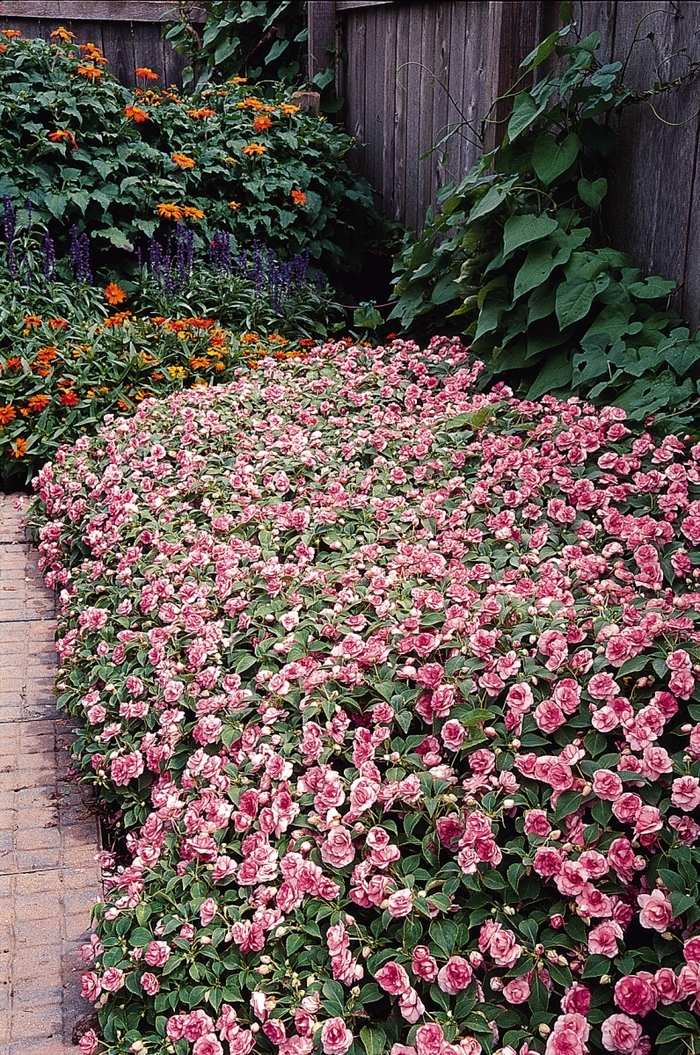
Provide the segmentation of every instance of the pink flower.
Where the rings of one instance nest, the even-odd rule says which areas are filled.
[[[620,688],[617,682],[613,679],[611,675],[605,672],[601,672],[592,676],[587,685],[587,691],[592,698],[598,700],[608,700],[620,695]]]
[[[216,915],[218,908],[217,902],[212,898],[207,898],[201,905],[199,910],[201,926],[205,927],[208,926],[212,921]]]
[[[612,958],[618,954],[617,940],[624,938],[622,928],[616,923],[612,921],[604,921],[590,931],[588,935],[588,950],[593,954],[602,955]]]
[[[335,868],[343,867],[351,863],[355,857],[355,850],[349,830],[342,825],[337,825],[331,829],[321,847],[321,856],[323,861]]]
[[[528,1000],[531,992],[530,983],[527,976],[523,975],[512,980],[505,985],[502,992],[505,999],[512,1004],[521,1004]]]
[[[144,956],[144,960],[149,966],[158,967],[164,966],[167,962],[170,956],[171,951],[167,942],[159,941],[153,941],[150,942],[146,949]]]
[[[665,1005],[673,1004],[682,999],[682,993],[678,975],[670,968],[659,968],[654,975],[654,981],[661,1003]]]
[[[632,1055],[636,1050],[642,1035],[642,1026],[624,1014],[614,1014],[603,1022],[601,1029],[603,1046],[609,1052],[616,1053],[616,1055]]]
[[[524,833],[529,835],[531,834],[543,838],[547,836],[551,830],[551,825],[548,820],[546,811],[539,809],[533,809],[526,812],[524,823]]]
[[[623,977],[616,983],[614,991],[614,998],[617,1005],[625,1012],[643,1017],[657,1006],[659,998],[654,981],[654,976],[648,972],[639,972],[635,975],[628,975]]]
[[[353,1035],[340,1016],[324,1021],[321,1031],[321,1045],[325,1055],[345,1055],[353,1042]]]
[[[98,999],[102,988],[101,982],[99,976],[93,971],[83,973],[81,980],[81,994],[83,998],[93,1003]]]
[[[566,719],[561,709],[552,701],[544,701],[535,708],[534,715],[535,721],[539,729],[548,735],[552,734],[565,723]]]
[[[664,892],[655,888],[650,894],[639,894],[637,900],[641,910],[639,917],[641,925],[648,929],[653,929],[661,933],[667,930],[669,924],[673,918],[673,910],[670,901]]]
[[[561,1008],[566,1013],[577,1013],[585,1016],[588,1012],[591,1002],[591,992],[587,987],[578,982],[574,982],[572,986],[566,990],[561,1002]]]
[[[99,1040],[94,1030],[90,1029],[79,1038],[78,1045],[81,1055],[95,1055],[98,1049],[99,1044]]]
[[[375,979],[383,990],[392,995],[399,995],[407,991],[410,987],[410,981],[408,975],[403,967],[395,961],[390,961],[378,970],[375,974]]]
[[[616,801],[622,793],[623,787],[622,781],[616,773],[606,769],[599,769],[594,773],[593,780],[593,793],[600,799],[611,801]]]
[[[142,987],[147,994],[152,996],[159,992],[160,988],[160,983],[157,977],[153,974],[149,972],[145,972],[141,977],[141,983]]]
[[[516,941],[515,934],[509,930],[501,929],[492,936],[489,945],[489,952],[494,961],[497,966],[509,968],[513,967],[518,960],[522,952],[522,948]]]
[[[195,1040],[192,1050],[192,1055],[224,1055],[224,1049],[220,1042],[214,1033],[209,1033]]]
[[[430,982],[434,981],[437,977],[438,973],[438,966],[437,962],[431,954],[427,946],[416,946],[412,955],[411,969],[414,974],[424,980]]]
[[[440,970],[437,977],[438,987],[444,992],[450,995],[455,995],[460,991],[468,987],[471,981],[473,972],[469,962],[461,956],[453,955]]]
[[[697,777],[689,776],[684,776],[674,780],[672,786],[671,802],[677,808],[690,812],[695,809],[700,805],[700,782]]]
[[[425,1007],[415,989],[411,987],[407,991],[401,994],[398,1004],[401,1015],[405,1020],[411,1024],[415,1024],[418,1020],[425,1012]]]
[[[413,904],[413,894],[411,888],[404,888],[392,893],[387,900],[387,910],[393,918],[400,918],[409,915],[412,910]]]
[[[124,972],[120,969],[113,967],[109,967],[104,973],[101,979],[101,985],[103,990],[107,992],[115,992],[122,988],[124,984]]]
[[[445,1044],[445,1037],[441,1026],[436,1023],[428,1023],[421,1026],[417,1029],[414,1042],[417,1055],[441,1055]]]

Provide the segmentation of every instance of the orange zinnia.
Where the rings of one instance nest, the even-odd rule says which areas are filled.
[[[143,123],[149,119],[148,112],[136,105],[129,105],[124,108],[124,114],[127,119],[131,119],[136,123]]]
[[[253,127],[256,132],[265,131],[272,127],[272,121],[267,115],[263,115],[256,118],[253,123]]]
[[[60,26],[50,34],[51,38],[59,39],[65,42],[69,42],[75,38],[75,34],[69,31],[64,26]]]
[[[36,327],[41,325],[41,318],[35,315],[24,315],[24,322],[25,326],[30,327]]]
[[[48,321],[50,327],[55,330],[64,329],[68,328],[69,323],[65,319],[58,317],[50,318]]]
[[[227,203],[230,209],[234,211],[238,210],[241,206],[242,203],[232,200]]]
[[[287,103],[280,104],[280,112],[286,115],[291,115],[299,112],[300,108],[296,105]]]
[[[189,206],[184,206],[182,209],[182,214],[185,219],[196,221],[200,220],[204,218],[204,212],[197,207]]]
[[[6,369],[14,369],[12,370],[20,369],[22,365],[20,357],[11,357],[6,360]]]
[[[27,442],[23,437],[17,438],[12,446],[12,455],[16,458],[21,458],[26,454]]]
[[[195,119],[202,119],[216,115],[216,110],[209,108],[203,107],[198,109],[191,109],[187,111],[189,116]]]
[[[108,304],[114,306],[124,302],[127,298],[127,295],[123,289],[115,282],[110,282],[105,289],[104,297]]]
[[[291,197],[294,204],[298,205],[302,205],[306,204],[307,198],[305,193],[299,190],[293,189],[291,192]]]
[[[159,75],[149,68],[147,67],[140,67],[135,69],[135,73],[137,77],[141,77],[145,80],[154,81],[159,79]]]
[[[161,218],[177,222],[183,219],[183,209],[175,203],[170,202],[168,203],[162,202],[157,205],[156,211]]]
[[[47,135],[50,141],[55,143],[63,141],[68,141],[73,148],[77,148],[77,143],[73,134],[69,129],[59,129]]]
[[[9,405],[0,406],[0,426],[7,424],[16,417],[16,411],[13,405],[9,404]]]
[[[95,65],[87,63],[89,64],[78,65],[76,72],[90,80],[99,80],[103,75],[104,71]]]
[[[267,147],[259,143],[251,143],[243,148],[243,154],[247,156],[262,155],[267,151]]]
[[[60,400],[61,405],[66,406],[76,406],[79,402],[79,398],[74,392],[65,392],[61,395]]]
[[[237,85],[243,84],[247,83],[247,77],[236,76],[230,79],[227,83]]]
[[[172,156],[172,161],[179,167],[183,169],[190,169],[194,168],[196,163],[194,159],[185,154],[176,152]]]
[[[29,397],[27,401],[27,407],[30,412],[41,412],[47,407],[50,402],[50,398],[45,394],[40,393]]]

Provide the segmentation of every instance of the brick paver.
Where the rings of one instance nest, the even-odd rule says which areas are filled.
[[[70,1042],[74,1026],[91,1008],[80,996],[80,946],[89,934],[90,907],[101,898],[100,873],[95,858],[99,845],[99,827],[86,792],[67,778],[72,721],[57,714],[52,689],[57,664],[54,649],[54,595],[43,586],[33,549],[26,541],[15,496],[0,495],[0,1055],[64,1055],[78,1051]]]

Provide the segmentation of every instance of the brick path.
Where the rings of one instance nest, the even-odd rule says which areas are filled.
[[[14,508],[15,496],[0,495],[0,1055],[76,1055],[70,1039],[76,1021],[91,1010],[81,998],[79,947],[88,936],[90,906],[101,898],[99,868],[94,858],[98,847],[98,826],[85,791],[67,780],[71,720],[57,715],[51,691],[56,667],[53,594],[45,589],[20,524],[21,512]]]

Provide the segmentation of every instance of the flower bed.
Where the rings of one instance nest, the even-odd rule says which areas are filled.
[[[554,1055],[674,1053],[698,1042],[700,963],[696,812],[700,802],[700,636],[700,444],[628,433],[620,409],[514,399],[504,385],[482,395],[473,386],[480,369],[459,344],[436,338],[425,352],[398,340],[385,350],[327,345],[301,364],[265,360],[225,388],[192,390],[142,408],[60,454],[38,476],[35,513],[47,583],[61,592],[59,701],[78,719],[77,757],[125,837],[132,860],[108,879],[108,901],[98,909],[83,992],[99,1007],[102,1039],[88,1033],[82,1051],[323,1055],[477,1055],[478,1051]]]

